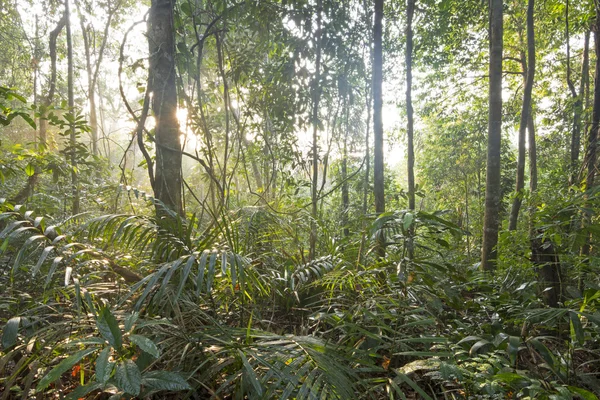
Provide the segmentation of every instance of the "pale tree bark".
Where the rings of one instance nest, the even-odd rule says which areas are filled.
[[[500,153],[502,122],[502,63],[503,41],[503,0],[490,0],[490,51],[489,74],[489,98],[488,131],[487,168],[484,225],[481,265],[483,270],[494,270],[496,264],[500,207],[501,200],[500,179]]]
[[[343,155],[341,169],[342,189],[342,220],[343,236],[348,237],[350,233],[348,225],[349,221],[349,190],[347,166],[348,156],[348,149],[349,123],[349,113],[350,105],[348,99],[349,96],[346,96],[345,105],[344,137],[343,146]]]
[[[384,0],[375,0],[374,5],[374,17],[373,34],[374,46],[372,78],[373,82],[373,120],[374,126],[373,130],[374,134],[374,187],[375,209],[376,213],[380,214],[385,212],[384,171],[383,136],[382,107],[383,107],[382,84],[383,76],[382,25]],[[382,235],[378,237],[377,253],[380,258],[385,257],[385,239]]]
[[[370,189],[370,169],[371,165],[370,148],[370,133],[372,109],[372,79],[365,71],[365,103],[367,115],[365,138],[365,173],[363,182],[362,214],[366,216],[369,209],[368,205],[369,201]],[[364,258],[366,239],[366,229],[367,225],[366,218],[363,218],[363,232],[361,237],[361,241],[359,255],[357,259],[357,266],[362,264]],[[367,32],[373,32],[372,27],[372,14],[369,12],[368,1],[364,0],[363,5],[365,12],[365,25]],[[371,42],[370,37],[368,41],[369,60],[372,64],[373,56],[373,49],[370,45]]]
[[[589,74],[589,53],[590,31],[586,30],[584,37],[584,43],[580,85],[579,86],[579,93],[575,92],[574,84],[570,80],[570,66],[569,57],[567,57],[567,80],[571,93],[574,98],[573,123],[570,154],[571,166],[571,172],[569,184],[576,185],[579,175],[579,163],[581,143],[581,133],[584,129],[583,113],[584,109],[584,101],[586,85],[586,80]]]
[[[149,88],[152,94],[152,110],[156,119],[155,136],[156,150],[155,197],[178,214],[184,215],[182,196],[182,176],[181,171],[182,155],[179,126],[176,114],[177,108],[177,95],[175,69],[175,57],[174,0],[152,0],[151,5],[148,25],[149,61]]]
[[[589,190],[593,188],[595,183],[595,177],[597,170],[597,158],[598,130],[600,126],[600,0],[594,0],[596,12],[596,21],[593,28],[594,34],[596,62],[595,67],[595,73],[593,99],[592,121],[588,136],[587,151],[585,162],[586,170],[585,189]],[[584,256],[589,256],[591,249],[591,237],[588,237],[585,244],[582,246],[581,253]],[[591,224],[590,214],[586,214],[584,224]]]
[[[71,30],[70,9],[69,0],[65,0],[66,29],[67,43],[68,77],[68,103],[69,111],[73,116],[75,115],[74,104],[74,83],[73,60],[73,50]],[[71,172],[72,200],[72,214],[78,214],[80,210],[79,178],[76,170],[77,166],[76,148],[77,142],[77,138],[74,124],[71,122],[70,129],[70,139],[69,144],[70,150]]]
[[[52,103],[56,89],[57,67],[56,69],[57,53],[57,40],[58,36],[66,24],[66,13],[63,13],[63,15],[57,24],[54,30],[51,31],[49,35],[49,50],[51,66],[50,67],[50,78],[48,92],[41,104],[42,111],[39,123],[39,141],[43,148],[48,145],[47,132],[48,122],[44,115],[47,109]]]
[[[518,137],[518,155],[516,185],[514,197],[509,222],[509,230],[513,231],[517,229],[517,224],[523,196],[525,172],[525,153],[526,133],[532,106],[532,92],[536,67],[535,50],[534,15],[534,0],[529,0],[527,12],[527,63],[523,62],[524,84],[524,90]],[[520,59],[525,60],[524,53]]]
[[[379,214],[385,212],[384,179],[383,131],[382,114],[383,99],[382,94],[383,65],[382,38],[382,25],[384,0],[375,0],[375,8],[373,32],[374,47],[373,68],[372,74],[373,84],[373,96],[374,150],[374,185],[375,211]]]
[[[318,149],[318,132],[319,118],[320,88],[321,62],[322,12],[322,0],[317,0],[316,30],[316,47],[315,76],[312,89],[312,122],[313,126],[312,145],[312,168],[311,191],[311,222],[309,258],[312,261],[316,255],[317,229],[318,207],[318,164],[319,160]]]
[[[81,11],[81,8],[78,2],[75,3],[77,7],[81,25],[86,63],[86,69],[88,81],[88,100],[90,109],[89,114],[89,118],[92,140],[92,155],[98,156],[98,144],[99,140],[98,129],[98,122],[96,100],[96,86],[100,68],[108,38],[111,23],[114,15],[120,6],[121,1],[116,2],[113,9],[112,4],[109,0],[107,4],[107,19],[104,26],[102,40],[99,48],[97,52],[96,60],[92,63],[92,54],[93,38],[90,32],[93,29],[91,23],[86,23],[85,17]]]
[[[415,208],[415,195],[414,158],[414,115],[412,103],[412,68],[413,46],[413,29],[412,25],[413,21],[415,6],[415,0],[407,0],[406,56],[405,54],[406,69],[406,101],[407,123],[407,152],[408,194],[409,210],[414,212]],[[412,224],[409,228],[409,236],[407,242],[408,258],[413,260],[414,254],[414,228]]]

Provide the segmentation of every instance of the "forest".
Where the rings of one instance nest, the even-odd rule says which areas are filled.
[[[592,400],[600,397],[600,185],[598,146],[600,117],[600,0],[0,0],[0,399],[513,399]]]

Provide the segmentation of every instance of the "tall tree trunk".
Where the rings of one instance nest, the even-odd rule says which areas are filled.
[[[39,18],[36,13],[35,20],[35,33],[33,53],[33,58],[32,62],[34,78],[33,87],[33,94],[34,98],[33,105],[37,110],[39,100],[38,96],[39,64],[40,60],[39,37]],[[35,143],[37,143],[39,136],[36,131]],[[34,119],[38,125],[39,127],[39,122],[35,119]]]
[[[374,186],[375,208],[377,214],[385,212],[384,179],[383,131],[382,114],[383,99],[382,96],[383,63],[382,40],[382,30],[383,8],[384,0],[375,0],[374,6],[375,8],[373,32],[374,38],[374,53],[372,77],[373,81],[373,93],[374,153]]]
[[[581,133],[584,129],[584,123],[582,119],[584,110],[584,101],[586,85],[586,80],[589,74],[589,52],[590,32],[588,29],[585,34],[582,65],[581,70],[581,77],[579,89],[579,94],[575,93],[576,97],[575,97],[572,135],[571,138],[571,152],[570,150],[571,168],[570,185],[576,185],[579,174],[579,162],[581,143]],[[568,71],[568,76],[570,76],[570,67],[567,63]],[[574,91],[574,86],[572,92]]]
[[[343,236],[348,237],[350,233],[348,224],[349,220],[348,216],[349,212],[349,188],[347,175],[348,177],[347,168],[348,152],[347,145],[348,147],[349,125],[349,111],[350,105],[347,97],[346,99],[345,112],[344,133],[343,152],[341,170],[342,188],[341,186],[342,194],[342,218]]]
[[[415,211],[415,189],[414,166],[414,145],[413,141],[414,131],[414,116],[412,102],[412,67],[413,45],[413,30],[412,25],[415,6],[415,0],[407,0],[407,7],[406,50],[405,58],[406,64],[406,101],[407,123],[407,147],[408,191],[409,210]],[[414,252],[414,228],[412,224],[409,228],[409,236],[407,242],[408,258],[413,260]]]
[[[71,30],[70,9],[69,0],[65,0],[66,30],[67,41],[68,77],[68,104],[70,112],[73,116],[75,115],[74,104],[74,83],[73,60],[73,50]],[[77,161],[76,152],[77,138],[74,124],[70,123],[70,140],[69,144],[70,150],[71,172],[72,198],[72,214],[77,214],[80,212],[79,185],[77,171]]]
[[[152,108],[156,122],[155,132],[156,152],[155,197],[180,215],[184,215],[182,196],[182,178],[181,171],[182,155],[178,120],[176,115],[177,107],[177,95],[175,69],[175,57],[174,0],[152,0],[151,4],[148,29],[149,57],[149,89],[153,93],[152,102]]]
[[[320,90],[321,58],[321,40],[322,34],[321,30],[322,16],[322,0],[317,0],[316,33],[316,49],[315,78],[313,82],[312,93],[313,98],[312,101],[312,122],[313,126],[312,161],[311,212],[311,223],[310,240],[309,259],[313,260],[316,255],[317,229],[318,207],[318,163],[319,159],[318,152],[318,136],[319,114]]]
[[[530,175],[529,180],[530,186],[530,190],[532,198],[537,190],[538,181],[537,176],[537,148],[535,134],[535,127],[533,115],[532,111],[530,111],[528,122],[528,136],[529,158]]]
[[[487,168],[484,225],[481,266],[483,270],[491,270],[495,269],[497,253],[497,249],[501,195],[500,186],[500,154],[502,119],[502,63],[503,41],[503,0],[490,0],[490,52],[489,75],[489,98],[488,131]]]
[[[82,13],[78,2],[75,3],[77,7],[79,15],[83,38],[86,63],[86,69],[88,80],[88,100],[90,109],[89,113],[92,142],[92,155],[98,156],[98,144],[99,140],[98,129],[98,122],[96,102],[96,84],[107,41],[111,23],[114,14],[122,3],[118,1],[114,9],[108,2],[107,19],[104,27],[102,41],[98,51],[97,57],[93,65],[91,59],[92,53],[93,39],[90,33],[93,29],[90,23],[86,25],[85,17]]]
[[[586,163],[587,171],[586,176],[585,189],[589,190],[594,187],[595,176],[597,168],[597,154],[598,130],[600,126],[600,2],[595,1],[596,13],[596,20],[594,30],[595,50],[596,60],[595,71],[593,103],[592,122],[588,136],[588,142],[586,158]],[[591,244],[589,236],[581,250],[581,254],[585,256],[590,255]],[[591,222],[589,215],[585,216],[585,224],[590,224]]]
[[[39,138],[40,144],[44,147],[48,145],[47,140],[47,131],[48,123],[45,117],[46,108],[50,106],[53,100],[56,87],[57,70],[56,66],[57,56],[57,40],[58,36],[66,24],[66,8],[65,12],[57,24],[54,30],[51,31],[49,35],[49,51],[51,64],[50,67],[50,79],[48,93],[42,103],[42,114],[39,125]]]
[[[527,12],[527,63],[523,62],[523,70],[525,78],[523,100],[520,121],[518,139],[518,158],[516,184],[516,188],[509,221],[509,230],[513,231],[517,229],[517,223],[523,195],[525,171],[525,152],[526,132],[529,121],[531,111],[532,95],[536,65],[535,52],[534,11],[534,0],[529,0]],[[524,54],[520,57],[524,60]]]
[[[223,195],[223,202],[220,206],[224,206],[228,204],[229,194],[228,174],[227,170],[228,166],[228,161],[230,153],[230,110],[229,108],[230,100],[229,86],[224,67],[224,56],[221,37],[217,33],[215,36],[216,41],[218,64],[219,73],[223,82],[223,92],[225,123],[225,131],[222,168],[222,181],[221,186],[223,190],[222,197]]]
[[[372,76],[373,82],[373,93],[374,151],[374,187],[375,209],[377,214],[385,213],[384,173],[383,132],[382,112],[383,102],[382,90],[383,70],[382,29],[383,10],[384,0],[375,0],[374,5],[374,24],[373,29],[374,51]],[[385,238],[379,236],[378,252],[378,256],[382,258],[385,256]]]

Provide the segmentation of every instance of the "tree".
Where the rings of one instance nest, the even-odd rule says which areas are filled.
[[[322,13],[322,0],[317,1],[316,19],[315,46],[316,50],[315,73],[315,77],[312,84],[312,126],[313,130],[312,135],[312,168],[311,191],[311,216],[310,249],[309,257],[312,261],[316,254],[318,206],[318,190],[319,154],[318,150],[319,108],[320,99],[321,61],[322,51],[321,47]]]
[[[570,1],[566,0],[565,9],[565,29],[566,51],[566,81],[573,100],[573,119],[572,132],[570,142],[570,149],[571,173],[569,177],[569,184],[574,185],[579,175],[577,170],[578,168],[581,143],[581,133],[583,129],[583,113],[584,109],[583,105],[586,80],[589,74],[589,49],[590,33],[589,28],[585,30],[580,82],[579,93],[577,92],[572,77],[570,43],[570,24],[569,15]]]
[[[73,61],[73,49],[71,29],[71,21],[69,0],[65,0],[64,4],[65,8],[67,47],[68,73],[67,77],[68,81],[68,104],[72,119],[70,122],[70,137],[69,144],[70,150],[71,172],[72,198],[72,213],[75,215],[80,212],[80,205],[79,182],[77,170],[77,153],[76,155],[77,136],[74,123],[75,110],[74,97],[74,84]]]
[[[503,42],[503,0],[490,0],[490,50],[489,73],[489,96],[488,129],[487,162],[485,207],[481,266],[483,270],[491,270],[495,268],[495,260],[497,255],[498,231],[499,227],[501,194],[500,179],[500,152],[502,125],[502,64]]]
[[[152,0],[151,5],[148,25],[149,61],[149,91],[152,95],[152,108],[156,121],[156,125],[154,134],[156,147],[155,197],[178,214],[184,215],[182,196],[182,177],[181,172],[182,158],[179,125],[176,114],[177,108],[177,94],[175,70],[175,57],[174,0]]]
[[[374,155],[374,183],[375,211],[379,214],[385,212],[384,181],[383,131],[382,113],[383,101],[382,94],[383,66],[382,43],[382,30],[383,8],[384,0],[375,0],[374,5],[374,20],[373,31],[374,49],[372,79],[373,91]]]
[[[597,157],[598,131],[600,128],[600,1],[594,0],[596,15],[594,30],[594,37],[596,61],[595,64],[595,73],[593,99],[593,104],[592,121],[588,135],[587,152],[585,161],[586,165],[586,172],[585,189],[589,190],[593,188],[595,183],[595,177],[597,169]],[[581,250],[582,255],[589,256],[591,249],[591,238],[588,237]],[[587,213],[585,219],[586,224],[591,224],[591,216]]]
[[[525,175],[525,154],[526,132],[529,124],[531,111],[532,94],[535,72],[535,44],[534,21],[534,0],[529,0],[527,11],[527,62],[525,62],[524,54],[521,56],[524,79],[524,89],[518,136],[518,155],[516,185],[512,207],[509,222],[509,230],[516,230],[519,213],[522,203]]]
[[[108,39],[112,21],[115,14],[121,6],[122,0],[110,1],[106,2],[106,19],[102,33],[100,46],[96,50],[95,43],[97,33],[94,29],[92,23],[86,20],[86,16],[81,9],[81,0],[75,2],[77,7],[80,21],[84,46],[85,58],[88,86],[89,116],[89,121],[92,139],[92,155],[98,155],[98,144],[99,140],[98,129],[98,121],[96,101],[96,89],[99,73]],[[92,3],[85,6],[87,10],[99,5]],[[96,58],[92,61],[93,55]]]
[[[408,0],[407,3],[406,53],[406,101],[407,123],[407,146],[408,192],[409,210],[415,211],[415,189],[414,166],[414,146],[413,142],[414,130],[414,119],[412,101],[412,67],[413,45],[413,30],[412,26],[415,6],[415,0]],[[412,235],[414,231],[411,226],[409,237],[408,248],[408,255],[411,260],[413,257],[413,250]]]

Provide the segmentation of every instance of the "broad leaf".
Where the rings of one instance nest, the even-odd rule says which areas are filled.
[[[119,351],[122,347],[122,337],[120,329],[117,322],[115,318],[110,311],[108,307],[104,307],[101,311],[98,317],[97,322],[97,326],[101,334],[113,347]]]
[[[160,354],[159,350],[155,343],[151,340],[145,337],[145,336],[133,334],[129,336],[130,341],[140,348],[140,349],[156,358],[158,358]]]
[[[191,390],[190,386],[182,376],[176,373],[167,371],[154,371],[143,374],[142,384],[149,389],[154,390],[167,390],[172,391]]]
[[[106,347],[98,356],[96,360],[96,367],[95,371],[96,375],[96,380],[99,382],[106,383],[110,377],[113,368],[115,363],[109,362],[110,353],[111,347]]]
[[[21,317],[13,317],[7,322],[3,330],[2,341],[2,346],[4,350],[11,347],[16,343],[18,331],[19,326],[21,321]]]
[[[141,380],[142,379],[140,371],[134,361],[130,360],[126,360],[117,364],[116,368],[115,379],[118,388],[124,390],[125,392],[135,396],[139,395],[140,392]]]

